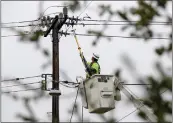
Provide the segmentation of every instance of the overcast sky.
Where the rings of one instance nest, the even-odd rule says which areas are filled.
[[[158,58],[155,54],[153,48],[162,44],[166,44],[167,40],[162,40],[162,42],[157,40],[150,42],[146,43],[141,39],[133,39],[113,38],[111,42],[108,42],[105,38],[101,39],[96,48],[91,46],[94,37],[86,37],[78,36],[78,39],[85,56],[87,60],[90,60],[93,52],[97,52],[100,56],[99,62],[101,67],[101,74],[114,74],[114,69],[120,68],[124,70],[122,76],[128,79],[128,83],[136,83],[131,75],[123,63],[120,56],[123,54],[125,54],[132,58],[136,66],[139,75],[144,76],[151,74],[156,75],[153,65]],[[1,47],[1,69],[3,78],[8,77],[21,77],[39,75],[43,73],[51,73],[52,69],[50,65],[47,69],[41,69],[41,65],[46,62],[46,58],[42,55],[40,51],[36,50],[35,45],[31,43],[22,43],[19,41],[19,37],[8,37],[0,39],[2,40]],[[77,76],[81,76],[85,77],[84,67],[79,56],[76,43],[72,36],[69,36],[60,38],[60,69],[64,70],[74,82]],[[29,1],[21,2],[13,1],[3,1],[1,5],[2,7],[2,13],[1,18],[2,23],[9,22],[17,21],[34,20],[38,18],[38,8],[39,2]],[[2,94],[1,114],[2,122],[9,122],[13,121],[17,122],[22,121],[15,117],[15,113],[21,112],[26,114],[26,110],[23,105],[20,101],[15,101],[7,96]],[[107,19],[106,16],[101,18],[98,16],[98,12],[96,8],[97,5],[102,3],[107,4],[111,4],[114,10],[122,9],[125,7],[135,6],[136,5],[134,1],[129,2],[125,1],[111,1],[105,2],[93,1],[80,17],[84,17],[86,12],[92,19]],[[76,89],[67,88],[60,85],[60,89],[62,93],[60,100],[60,122],[69,121],[70,117],[67,110],[72,109],[71,105],[74,103],[75,95],[74,93],[69,99],[63,98],[63,96],[76,92]],[[125,100],[127,99],[122,93],[122,101],[116,102],[115,109],[105,114],[108,118],[114,111],[114,116],[119,119],[131,112],[135,109],[131,103],[126,104]],[[41,100],[37,103],[32,103],[33,108],[40,120],[41,121],[51,121],[47,119],[47,112],[52,112],[51,103],[52,99],[51,97],[47,100]],[[128,32],[121,32],[121,26],[110,26],[108,30],[104,34],[111,35],[117,35],[128,36]],[[41,37],[41,45],[51,51],[52,47],[51,37],[50,36],[46,37]],[[76,26],[76,32],[81,33],[86,33],[86,29],[100,29],[99,26]],[[137,117],[137,113],[136,112],[122,120],[121,122],[133,121],[138,122],[144,121]],[[84,109],[84,118],[88,118],[92,121],[101,121],[98,116],[89,113],[88,110]],[[143,92],[141,91],[141,87],[131,86],[129,88],[139,97],[143,96]],[[45,0],[43,10],[50,6],[54,5],[64,5],[59,1],[54,1],[46,2]],[[47,14],[57,12],[61,12],[63,8],[50,8],[44,13]],[[1,35],[10,35],[15,33],[7,29],[1,29]],[[165,66],[171,65],[171,64],[166,56],[161,59]],[[160,26],[152,27],[159,32],[164,32],[168,30]],[[34,78],[36,79],[25,80],[23,81],[27,83],[31,82],[38,81],[42,78]],[[18,92],[17,95],[28,95],[32,94],[32,92]],[[69,16],[75,16],[80,15],[81,11],[75,13],[69,12]],[[9,88],[9,90],[18,90],[22,88],[16,87],[14,88]],[[112,20],[120,20],[119,16],[115,16]],[[169,13],[171,13],[172,7],[170,4],[168,8]],[[80,96],[77,101],[80,105],[81,103]],[[26,26],[23,30],[29,30]],[[1,86],[8,85],[3,83],[2,82]],[[74,116],[72,121],[75,121],[76,117]],[[64,79],[61,75],[60,73],[60,79]],[[5,92],[5,89],[1,90]],[[9,85],[13,83],[8,83]]]

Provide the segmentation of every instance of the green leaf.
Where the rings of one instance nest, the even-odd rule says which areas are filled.
[[[47,49],[43,49],[43,54],[48,57],[49,55],[50,57],[49,51]]]
[[[161,7],[161,8],[165,8],[167,1],[168,0],[157,0],[157,5]]]
[[[144,119],[146,118],[146,114],[145,113],[140,111],[138,114],[138,115]]]
[[[160,56],[164,53],[165,49],[164,47],[160,47],[160,48],[155,49],[155,52]]]
[[[127,16],[127,14],[128,13],[119,11],[117,12],[119,16],[125,20],[129,20]]]
[[[172,52],[172,41],[168,46],[167,50],[168,52]]]

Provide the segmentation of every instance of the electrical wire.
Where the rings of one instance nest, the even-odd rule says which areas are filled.
[[[24,85],[37,84],[42,82],[40,81],[36,82],[29,83],[21,84],[14,85],[4,86],[0,88],[5,88],[18,86]]]
[[[19,86],[24,85],[37,84],[42,82],[40,81],[36,82],[34,82],[22,84],[13,85],[5,86],[4,86],[0,88],[5,88]],[[79,83],[65,81],[59,81],[62,82],[66,84],[69,84],[67,83],[72,84],[77,84]],[[153,85],[151,84],[121,84],[124,85]],[[64,86],[69,87],[69,86],[64,85]],[[74,88],[73,86],[72,88]]]
[[[23,23],[30,22],[39,21],[44,14],[49,8],[54,7],[65,7],[65,6],[48,6],[50,7],[46,8],[41,17],[35,20],[22,21],[10,22],[0,23],[3,24],[8,24],[19,23]],[[44,16],[47,16],[52,14],[61,13],[59,12],[54,12],[56,13],[51,13]],[[69,6],[66,6],[66,8],[67,7]]]
[[[92,2],[94,0],[91,0],[90,3],[87,4],[84,10],[80,13],[78,17],[80,17],[83,12],[85,12],[85,11],[89,6]]]
[[[82,123],[83,123],[83,106],[81,106],[82,110]]]
[[[23,27],[35,26],[39,26],[38,25],[34,25],[28,24],[30,25],[25,25],[17,26],[19,25],[15,26],[4,26],[0,28],[9,28],[20,27],[18,28]]]
[[[50,81],[58,83],[61,82],[67,84],[75,84],[73,85],[78,84],[79,84],[79,83],[67,81],[67,80],[62,81],[62,80],[59,81],[53,80]]]
[[[70,123],[71,123],[71,122],[73,115],[74,110],[77,98],[79,89],[79,86],[78,88],[76,96],[75,101],[72,111],[72,113],[70,119]]]
[[[15,37],[22,36],[17,34],[15,35],[5,35],[0,37],[13,37],[14,36]],[[30,35],[28,34],[23,34],[26,35]],[[52,34],[47,34],[50,35]]]
[[[20,23],[33,22],[38,21],[38,19],[34,20],[22,21],[11,22],[1,23],[2,24],[7,24]]]
[[[133,23],[137,23],[139,21],[123,21],[109,20],[96,20],[98,19],[90,20],[86,20],[78,19],[78,21],[88,21],[103,22],[121,22],[119,23],[124,22],[131,22],[130,23],[132,24],[130,24],[128,23],[126,24],[129,25],[133,24]],[[166,25],[166,24],[170,25],[173,23],[171,22],[157,21],[151,21],[149,25],[153,25],[151,24],[156,25],[158,24],[159,25]],[[39,19],[26,21],[11,22],[3,23],[0,24],[9,24],[18,23],[22,23],[31,22],[38,21],[42,18]],[[51,13],[44,16],[47,16],[52,14],[56,14],[61,12],[54,12],[56,13]],[[101,25],[99,24],[87,24],[90,25]],[[109,25],[113,25],[115,24],[111,24]],[[105,25],[107,25],[106,23]]]
[[[31,89],[22,90],[10,91],[2,92],[2,94],[5,93],[11,93],[16,92],[27,91],[34,90],[38,90],[42,88],[33,88]]]
[[[12,81],[16,81],[26,79],[32,78],[41,77],[41,75],[36,75],[38,76],[33,76],[20,78],[9,79],[0,81],[1,82]]]
[[[86,10],[93,0],[91,0],[89,4],[87,4],[84,10],[84,11],[81,12],[78,17],[80,17],[82,13]],[[66,29],[66,33],[70,28],[71,27],[70,25],[68,29]],[[59,38],[60,39],[62,36]]]
[[[127,117],[135,112],[139,109],[145,105],[141,105],[141,106],[137,108],[128,114],[121,118],[121,119],[116,121],[116,122],[120,122],[121,121]],[[161,93],[159,94],[161,95],[167,91],[169,90],[167,89],[166,89]]]
[[[82,34],[76,33],[76,35],[83,36],[96,36],[105,37],[109,38],[107,37],[112,38],[135,38],[142,39],[140,38],[144,39],[142,37],[130,36],[122,36],[108,35],[100,35],[86,34]],[[165,38],[160,37],[156,38],[158,37],[153,37],[151,38],[146,38],[149,39],[169,39],[171,38],[167,38],[163,37]],[[58,32],[66,35],[72,35],[73,37],[73,33],[68,33],[64,32],[66,33]]]
[[[1,25],[4,24],[12,24],[21,23],[25,23],[38,21],[42,18],[34,20],[23,21],[21,21],[11,22],[1,23]],[[56,14],[61,12],[53,12],[55,13],[51,13],[44,15],[47,16],[52,14]],[[2,28],[2,27],[1,26],[1,28]]]
[[[100,24],[96,23],[75,23],[77,24],[72,24],[75,25],[89,26],[96,25],[94,26],[108,25],[114,26],[129,25],[137,25],[134,23],[135,24],[121,23],[114,23],[116,24],[112,23],[98,23]],[[40,26],[38,25],[31,24],[27,25],[22,25],[18,26],[20,25],[14,26],[3,26],[0,28],[11,28],[18,27],[19,28],[23,27],[36,26]],[[173,25],[170,23],[151,23],[148,25]],[[66,25],[70,25],[72,23],[65,23]]]
[[[43,15],[39,15],[41,16],[36,20],[40,20],[44,15],[44,14],[49,8],[54,7],[63,7],[61,6],[49,6],[49,7],[45,9],[45,11],[41,14]],[[37,27],[38,27],[39,24],[38,23],[36,27],[35,25],[29,34],[32,34],[34,29]]]
[[[52,82],[59,83],[64,86],[70,88],[75,88],[79,86],[79,83],[72,82],[66,81],[61,81],[57,82],[59,81],[48,79],[52,81]],[[70,86],[70,84],[73,85],[75,86]],[[67,84],[67,85],[66,86],[66,84]]]
[[[51,6],[47,7],[43,13],[43,16],[44,14],[49,8],[58,7],[69,7],[67,6]]]
[[[116,24],[112,23],[86,23],[88,24],[82,23],[78,23],[73,25],[79,25],[88,26],[92,26],[93,25],[97,26],[100,25],[98,26],[103,25],[109,25],[113,26],[122,25],[137,25],[134,23],[130,23],[132,24],[126,23],[114,23]],[[170,23],[149,23],[151,24],[147,24],[150,25],[173,25]]]
[[[108,20],[103,20],[91,19],[89,20],[79,19],[79,21],[89,21],[102,22],[126,22],[135,23],[139,21],[122,21]],[[164,21],[166,22],[160,21],[150,21],[150,23],[171,23],[172,25],[172,22],[168,22]]]
[[[109,35],[100,35],[98,36],[102,37],[109,38],[107,37],[112,38],[131,38],[144,39],[142,37],[130,36],[123,36]],[[81,36],[97,36],[99,35],[87,34],[82,34],[76,33],[76,35]],[[160,37],[154,37],[150,38],[146,38],[149,39],[166,39],[167,40],[171,38],[163,37],[164,38]],[[0,37],[5,37],[18,36],[22,36],[20,35],[4,35]],[[58,32],[66,35],[73,35],[73,33],[66,33]],[[27,33],[26,35],[28,35]],[[49,35],[51,35],[50,33]]]

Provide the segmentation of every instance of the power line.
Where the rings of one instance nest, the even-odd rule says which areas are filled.
[[[7,24],[20,23],[33,22],[40,20],[38,19],[34,20],[22,21],[11,22],[1,23],[2,24]]]
[[[43,17],[45,12],[51,7],[56,7],[54,6],[51,6],[47,7],[43,13],[42,12],[42,16],[41,14],[40,17],[36,20],[39,20]],[[35,28],[39,26],[37,25],[38,26],[34,26],[29,34],[32,34]],[[58,7],[63,7],[61,6],[55,6]]]
[[[86,23],[88,24],[82,23],[78,23],[73,25],[81,25],[85,26],[96,25],[94,26],[103,25],[110,25],[114,26],[119,25],[137,25],[134,23]],[[147,24],[150,25],[173,25],[170,23],[149,23],[151,24]]]
[[[34,88],[32,89],[20,90],[13,91],[1,92],[4,93],[9,93],[16,92],[27,91],[34,90],[38,90],[42,88]]]
[[[0,82],[13,81],[21,80],[26,79],[32,78],[41,77],[41,75],[36,75],[38,76],[33,76],[20,78],[9,79],[0,81]]]
[[[94,0],[91,0],[90,3],[87,4],[85,8],[80,14],[78,17],[81,16],[82,13],[85,12],[85,11],[89,6],[92,2]]]
[[[3,88],[11,87],[24,85],[36,84],[41,83],[41,81],[37,82],[35,82],[22,84],[12,85],[0,87]]]
[[[116,38],[140,38],[138,39],[142,38],[143,39],[142,37],[130,36],[123,36],[109,35],[100,35],[86,34],[82,34],[76,33],[76,35],[83,36],[96,36],[103,37]],[[146,38],[149,39],[169,39],[171,38],[167,38],[163,37],[165,38],[159,37],[161,38],[157,37],[159,38],[155,37],[152,37],[154,38]],[[65,35],[73,35],[73,33],[68,33],[64,32],[66,33],[60,32],[61,33]]]
[[[89,21],[102,22],[124,22],[135,23],[139,21],[122,21],[118,20],[120,21],[114,20],[103,20],[91,19],[87,20],[81,19],[78,20],[81,21]],[[168,23],[172,24],[172,22],[168,22],[158,21],[150,21],[150,23]]]
[[[124,116],[124,117],[117,121],[115,122],[118,122],[124,119],[135,112],[139,109],[145,105],[141,105],[141,106],[137,108],[128,114]],[[167,89],[165,89],[161,94],[160,92],[161,95],[167,91],[169,90]]]
[[[34,82],[22,84],[12,85],[0,87],[3,88],[11,87],[24,85],[37,84],[42,82],[40,81],[36,82]],[[71,82],[65,80],[63,81],[58,81],[60,82],[64,83],[63,84],[63,86],[69,87],[71,86],[64,85],[65,84],[79,85],[79,83]],[[125,85],[153,85],[151,84],[122,84]],[[56,80],[55,82],[57,82]],[[72,88],[74,88],[73,86]]]
[[[33,20],[21,21],[10,22],[0,23],[3,24],[9,24],[20,23],[33,22],[38,21],[42,18],[41,17],[38,19]],[[64,7],[62,6],[50,6],[44,11],[42,16],[43,16],[46,10],[52,7]],[[53,13],[48,14],[44,15],[47,16],[52,14],[61,13],[59,12],[55,12]]]
[[[133,38],[144,39],[142,37],[130,36],[123,36],[109,35],[101,35],[87,34],[82,34],[76,33],[76,35],[83,36],[98,36],[103,37],[116,38]],[[151,38],[146,38],[149,39],[169,39],[171,38],[163,37],[164,38],[160,37],[155,37]],[[18,36],[22,36],[20,35],[4,35],[0,37],[5,37]],[[65,33],[59,32],[65,35],[74,35],[71,33]],[[27,33],[26,35],[28,35]]]
[[[79,89],[79,86],[78,88],[76,96],[75,101],[72,111],[72,113],[70,119],[70,123],[71,123],[71,122],[73,115],[74,110],[77,98]]]
[[[126,23],[75,23],[77,24],[72,24],[75,25],[89,26],[96,25],[94,26],[108,25],[116,26],[121,25],[137,25],[134,23],[130,23],[132,24]],[[30,24],[28,25],[22,25],[18,26],[20,25],[12,26],[4,26],[0,28],[11,28],[18,27],[19,28],[23,27],[38,26],[42,26],[38,24],[39,25]],[[150,25],[171,25],[171,23],[149,23],[151,24],[147,24]],[[64,23],[67,25],[72,25],[71,23]]]
[[[81,12],[78,17],[80,17],[82,13],[86,10],[93,0],[91,0],[89,4],[87,4],[84,10],[84,11]],[[68,31],[70,27],[67,29],[66,28],[66,33]],[[62,36],[59,38],[60,39]]]
[[[15,26],[4,26],[0,28],[9,28],[20,27],[18,28],[23,27],[35,26],[39,26],[38,25],[34,25],[30,24],[29,25],[25,25],[17,26],[19,25]]]
[[[138,22],[139,21],[122,21],[108,20],[84,20],[80,19],[77,21],[89,21],[104,22],[129,22],[131,23],[121,24],[85,24],[81,23],[75,24],[73,25],[132,25]],[[173,23],[171,22],[156,21],[152,21],[148,24],[151,25],[170,25]],[[14,22],[2,23],[0,24],[6,24],[19,23],[23,23],[30,22],[39,21],[39,19],[35,20],[25,21]],[[33,26],[37,26],[35,25],[26,25],[24,26],[8,26],[11,27],[18,27]],[[51,13],[44,16],[47,16],[53,14],[60,13],[58,12],[54,12],[56,13]],[[8,28],[6,27],[0,27],[3,28]]]
[[[79,83],[72,82],[66,81],[58,81],[60,82],[53,80],[51,81],[53,82],[57,82],[66,87],[70,88],[74,88],[78,87]],[[75,86],[69,86],[70,84],[73,85]],[[66,84],[68,85],[65,85]]]

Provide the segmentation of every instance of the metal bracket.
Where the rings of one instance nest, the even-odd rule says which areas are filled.
[[[47,76],[51,76],[52,78],[52,74],[42,74],[41,77],[45,79],[43,80],[42,81],[42,85],[41,89],[46,91],[47,89]]]
[[[60,96],[61,95],[61,91],[59,90],[50,90],[49,94],[52,96]]]

